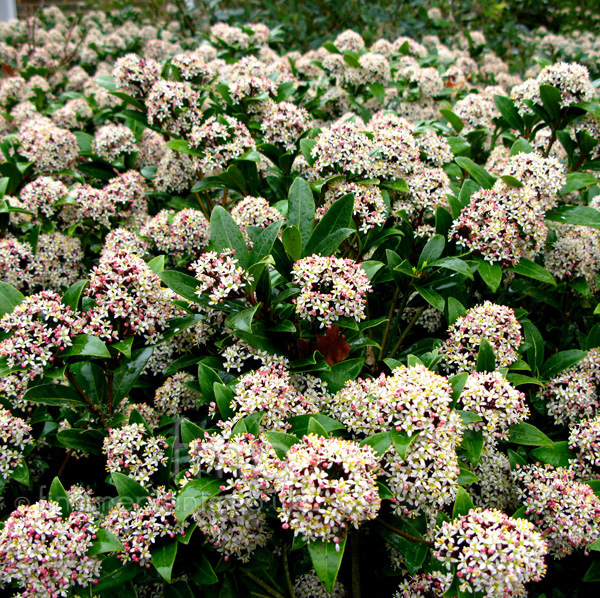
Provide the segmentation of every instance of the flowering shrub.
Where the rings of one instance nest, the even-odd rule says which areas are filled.
[[[424,2],[404,4],[405,27],[338,29],[338,23],[308,51],[296,50],[316,38],[310,29],[295,45],[283,41],[300,21],[280,29],[260,23],[211,22],[197,31],[193,14],[168,4],[160,15],[133,9],[71,16],[51,7],[28,19],[0,24],[0,420],[2,447],[0,462],[0,584],[26,598],[144,596],[400,596],[490,597],[588,595],[600,578],[600,306],[600,157],[599,39],[593,29],[559,33],[525,29],[507,54],[492,27],[468,28],[461,1],[452,10]],[[503,3],[485,8],[494,22],[506,15]],[[372,6],[355,18],[367,23]]]

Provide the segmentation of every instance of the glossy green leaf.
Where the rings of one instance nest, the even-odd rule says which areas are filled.
[[[123,551],[124,547],[116,535],[109,531],[103,528],[99,528],[96,532],[96,537],[92,542],[91,548],[88,550],[87,555],[90,556],[118,551]]]
[[[114,403],[117,404],[128,395],[138,379],[141,373],[145,367],[153,352],[153,346],[132,351],[132,356],[130,360],[125,360],[115,372],[113,385],[114,399]]]
[[[517,444],[528,446],[536,446],[553,447],[554,443],[540,430],[534,426],[524,422],[521,423],[510,425],[510,442]]]
[[[545,215],[546,220],[581,226],[588,226],[594,228],[600,228],[600,211],[592,207],[584,206],[562,206],[548,211]]]
[[[442,235],[436,234],[429,239],[422,251],[418,260],[417,269],[421,270],[426,266],[439,259],[443,252],[445,247],[445,239]]]
[[[535,460],[552,465],[555,467],[569,467],[570,460],[577,457],[576,453],[570,450],[568,441],[563,441],[559,442],[555,442],[553,446],[549,447],[544,446],[531,450],[530,454]]]
[[[369,446],[380,456],[384,454],[392,444],[392,437],[389,431],[382,432],[376,433],[361,441],[359,446]]]
[[[124,507],[129,511],[135,505],[143,505],[150,494],[143,486],[133,479],[119,472],[114,472],[110,475],[115,486],[120,499]]]
[[[333,592],[334,587],[340,568],[346,544],[346,536],[339,543],[318,541],[308,543],[307,547],[313,567],[322,584],[327,592]]]
[[[239,330],[251,333],[252,331],[252,322],[255,315],[261,305],[260,302],[252,307],[228,316],[225,321],[225,325],[235,331],[239,331]]]
[[[347,228],[351,221],[354,203],[354,194],[347,194],[338,200],[332,205],[319,222],[312,233],[304,249],[303,255],[308,256],[314,254],[327,255],[331,255],[342,241],[345,238],[352,232],[352,229]]]
[[[476,365],[477,372],[493,372],[496,367],[496,361],[493,349],[487,338],[483,338],[480,343],[477,360],[477,367]]]
[[[194,479],[187,483],[179,493],[177,497],[175,515],[178,522],[182,522],[195,510],[211,498],[220,492],[222,483],[221,480],[208,477],[204,477],[199,479]]]
[[[228,211],[221,206],[217,206],[213,209],[210,220],[211,238],[217,252],[220,253],[232,249],[235,251],[235,257],[242,268],[246,268],[249,264],[249,255],[246,242],[240,229],[233,218]]]
[[[481,166],[472,161],[470,158],[462,157],[456,157],[455,162],[463,169],[467,171],[472,178],[484,188],[489,189],[493,186],[496,181],[496,179],[491,175]]]
[[[153,566],[160,575],[167,583],[171,583],[171,576],[177,553],[178,544],[177,540],[169,543],[153,547],[151,551],[151,558]]]
[[[452,512],[452,518],[455,519],[460,516],[467,515],[471,509],[475,508],[473,501],[468,493],[463,488],[459,486],[455,500]]]
[[[65,292],[62,298],[62,303],[70,308],[75,312],[78,308],[82,293],[89,282],[89,280],[81,280],[72,284]]]
[[[159,277],[164,284],[180,296],[192,302],[197,303],[199,299],[198,295],[196,294],[199,284],[195,278],[184,273],[176,271],[164,271],[159,274]]]
[[[287,227],[294,226],[300,231],[302,247],[306,247],[313,230],[315,215],[315,203],[313,193],[309,183],[300,177],[297,177],[291,185],[288,196],[288,208]]]
[[[52,482],[49,490],[48,499],[59,504],[63,519],[67,519],[71,512],[72,508],[66,491],[58,477],[55,477]]]
[[[345,360],[331,366],[330,370],[319,374],[320,379],[327,383],[328,392],[335,393],[342,389],[346,382],[350,380],[355,380],[361,371],[365,361],[364,357]]]
[[[53,406],[60,406],[78,408],[85,404],[84,400],[73,387],[57,384],[45,384],[29,388],[22,399],[29,402]]]
[[[61,357],[74,356],[84,356],[106,358],[110,358],[111,355],[105,343],[99,338],[95,336],[87,334],[80,334],[75,337],[72,345],[61,353]]]
[[[556,286],[556,281],[553,275],[544,267],[526,258],[522,257],[516,265],[509,268],[509,270],[517,274]]]
[[[284,459],[289,449],[295,444],[299,443],[300,441],[296,436],[282,432],[268,431],[265,435],[275,451],[279,459]]]
[[[540,370],[540,377],[544,379],[548,380],[559,373],[571,367],[586,357],[587,353],[585,351],[577,350],[569,350],[565,351],[561,351],[553,355],[545,362]]]

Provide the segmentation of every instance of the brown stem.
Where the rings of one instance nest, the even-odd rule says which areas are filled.
[[[287,587],[290,598],[296,598],[295,592],[290,573],[287,547],[283,547],[283,559],[284,569]]]
[[[264,590],[271,596],[275,598],[287,598],[281,594],[255,575],[249,570],[245,568],[241,567],[239,570],[250,579]]]
[[[108,372],[107,375],[108,379],[107,394],[107,405],[108,415],[111,416],[113,415],[114,388],[114,372]]]
[[[104,414],[100,408],[91,400],[84,390],[79,384],[76,380],[72,373],[66,368],[65,373],[66,377],[72,385],[77,391],[84,400],[88,406],[88,411],[99,416],[100,419],[103,424],[106,424],[106,418]]]
[[[360,568],[358,530],[352,530],[350,534],[351,550],[351,565],[352,593],[352,598],[361,598]]]
[[[556,140],[557,138],[556,131],[553,127],[552,132],[552,133],[545,151],[543,155],[544,159],[548,157],[552,147]]]
[[[62,464],[59,469],[56,477],[60,477],[62,474],[70,458],[73,454],[74,453],[74,449],[69,449]]]
[[[394,311],[399,297],[400,292],[399,288],[396,288],[391,306],[388,317],[388,321],[384,332],[381,344],[380,353],[379,351],[378,361],[382,360],[387,339],[389,333]]]
[[[406,327],[398,341],[392,350],[389,356],[391,358],[393,357],[401,346],[406,337],[421,315],[425,309],[425,306],[420,307],[415,315]]]
[[[414,536],[403,531],[398,529],[395,527],[385,522],[386,521],[379,520],[380,524],[389,529],[398,535],[407,539],[413,541],[424,544],[430,547],[434,547],[434,543]]]

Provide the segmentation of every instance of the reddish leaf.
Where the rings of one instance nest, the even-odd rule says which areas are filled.
[[[350,350],[350,345],[345,339],[344,335],[340,333],[339,327],[336,325],[328,327],[326,335],[316,335],[317,343],[313,346],[314,350],[318,350],[324,357],[324,359],[328,365],[332,366],[346,359]]]

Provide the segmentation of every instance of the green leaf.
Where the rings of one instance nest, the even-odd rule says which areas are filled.
[[[526,352],[527,361],[535,376],[541,368],[544,360],[545,346],[543,338],[537,327],[530,320],[523,320],[522,324],[524,332],[524,340],[530,347]]]
[[[482,421],[482,417],[475,413],[470,411],[464,410],[456,410],[456,412],[460,417],[463,424],[464,425],[477,422]]]
[[[196,293],[198,287],[198,281],[193,277],[181,272],[175,271],[164,271],[158,275],[162,282],[169,288],[182,297],[192,302],[197,303],[200,299]]]
[[[26,462],[22,461],[19,465],[15,467],[10,475],[10,478],[27,487],[30,485],[30,474],[29,469]]]
[[[562,442],[557,442],[551,447],[543,447],[537,448],[531,451],[529,454],[537,460],[554,466],[555,467],[569,467],[570,460],[576,458],[576,454],[570,450],[568,441],[560,441]]]
[[[556,353],[553,355],[545,362],[540,371],[540,377],[547,380],[566,369],[570,368],[581,360],[586,357],[587,353],[585,351],[577,350],[568,350]]]
[[[322,46],[326,49],[331,53],[342,54],[342,52],[337,48],[333,42],[324,42]]]
[[[456,257],[447,257],[445,258],[439,259],[429,264],[429,266],[447,269],[457,272],[463,275],[472,280],[474,279],[473,273],[470,268],[466,262]]]
[[[445,239],[442,235],[436,234],[429,239],[422,251],[418,260],[417,269],[422,270],[426,265],[436,261],[443,253],[445,245]]]
[[[465,468],[459,466],[459,474],[457,479],[457,483],[461,486],[463,486],[478,482],[479,478],[469,470]]]
[[[555,443],[540,430],[534,426],[524,422],[521,423],[510,425],[510,442],[517,444],[528,446],[534,446],[553,447]]]
[[[259,303],[252,307],[228,316],[225,321],[225,325],[235,331],[239,330],[251,333],[252,331],[252,321],[258,309],[260,308],[261,304]]]
[[[177,554],[178,542],[174,541],[169,543],[154,547],[151,551],[151,558],[153,566],[165,581],[170,584],[171,580],[172,571],[175,560]]]
[[[187,419],[182,419],[180,427],[181,440],[183,444],[188,445],[193,441],[200,438],[204,438],[205,432],[201,427]]]
[[[74,376],[77,382],[83,389],[91,400],[98,405],[102,404],[106,393],[106,379],[104,369],[96,364],[89,362],[79,362],[69,366],[70,371]]]
[[[25,298],[23,294],[15,288],[9,284],[4,282],[0,282],[0,317],[7,313],[12,313],[15,307],[21,303]]]
[[[318,541],[308,543],[307,546],[313,567],[322,584],[327,592],[333,592],[335,583],[338,575],[346,544],[346,536],[339,543]]]
[[[313,139],[302,138],[299,143],[300,149],[303,156],[311,167],[314,167],[315,159],[312,154],[312,151],[317,142]]]
[[[190,575],[194,583],[199,586],[208,585],[212,585],[218,582],[218,578],[209,561],[202,553],[196,553],[194,556],[194,560],[190,562],[191,568]]]
[[[332,365],[330,371],[320,372],[319,378],[327,383],[327,390],[331,393],[335,393],[342,389],[347,381],[356,379],[364,364],[365,358],[353,358]]]
[[[582,226],[588,226],[594,228],[600,228],[600,211],[592,207],[580,206],[562,206],[548,211],[545,215],[546,220]]]
[[[459,486],[456,497],[453,507],[452,514],[452,519],[456,519],[460,516],[467,515],[471,509],[475,508],[473,501],[468,493],[463,488]]]
[[[452,387],[452,394],[453,404],[456,404],[466,384],[469,375],[467,372],[463,372],[450,377],[448,380]]]
[[[472,178],[484,188],[489,189],[493,186],[496,181],[496,179],[491,175],[481,166],[477,164],[470,159],[465,157],[456,157],[455,162],[463,169],[467,171]]]
[[[89,282],[89,280],[81,280],[72,284],[65,292],[62,298],[62,303],[70,308],[75,312],[78,308],[79,303],[83,291]]]
[[[242,268],[247,268],[249,264],[249,255],[247,246],[242,233],[235,221],[228,211],[221,206],[217,206],[213,209],[210,220],[211,239],[218,253],[222,253],[229,249],[235,250],[235,257]]]
[[[298,261],[302,256],[302,234],[296,225],[292,226],[289,226],[283,231],[281,239],[283,245],[286,252],[294,262]]]
[[[103,561],[102,568],[102,572],[98,584],[93,585],[93,589],[94,593],[99,593],[104,592],[112,588],[121,588],[130,580],[137,576],[142,570],[137,563],[131,562],[124,564],[114,556],[114,560],[116,567],[111,567],[111,571],[105,572],[109,560]],[[113,561],[110,561],[112,566]]]
[[[315,203],[313,193],[309,183],[300,177],[295,179],[290,188],[288,196],[288,210],[287,227],[295,226],[301,234],[302,247],[305,247],[312,234],[315,216]],[[304,139],[303,141],[312,141]]]
[[[522,257],[516,265],[509,268],[509,270],[517,274],[556,286],[556,281],[554,277],[547,269],[532,261],[526,258]]]
[[[328,433],[337,430],[344,429],[344,425],[330,417],[319,413],[315,414],[309,414],[291,417],[287,420],[291,425],[291,431],[300,437],[307,434],[309,422],[311,418],[316,419]]]
[[[329,434],[322,424],[314,417],[310,417],[308,423],[307,430],[307,434],[314,434],[325,438],[329,438]]]
[[[54,384],[45,384],[33,387],[28,390],[23,397],[25,401],[29,401],[35,403],[53,406],[60,406],[76,408],[86,404],[83,399],[76,390],[69,386]]]
[[[175,515],[178,522],[182,523],[195,510],[211,498],[220,492],[222,481],[214,478],[205,477],[200,479],[194,479],[187,483],[179,493],[177,497]]]
[[[300,442],[300,440],[294,435],[281,432],[270,431],[265,433],[265,435],[275,451],[279,459],[284,459],[287,453],[292,446]]]
[[[403,193],[408,193],[409,189],[408,184],[404,179],[396,179],[398,180],[385,182],[381,184],[382,187]]]
[[[511,98],[505,96],[495,95],[494,98],[494,102],[504,118],[512,128],[522,132],[524,131],[524,125],[523,120],[514,105],[514,103]]]
[[[510,449],[507,450],[507,455],[509,459],[512,470],[516,469],[516,465],[522,466],[526,466],[527,462],[521,455]]]
[[[281,220],[273,223],[266,227],[256,240],[249,256],[249,265],[257,264],[271,253],[274,243],[278,236],[282,225]]]
[[[457,134],[461,134],[460,133],[464,127],[464,123],[463,122],[458,115],[455,114],[452,110],[448,109],[441,109],[440,112],[446,119],[451,125]]]
[[[560,91],[551,85],[540,85],[540,96],[544,107],[553,121],[559,120],[561,113],[561,100],[562,100]]]
[[[381,105],[385,104],[385,90],[384,86],[379,83],[373,83],[367,85],[373,95],[379,102]]]
[[[593,561],[590,565],[582,579],[582,582],[600,582],[600,561]]]
[[[346,51],[348,52],[344,52],[343,56],[345,61],[350,67],[355,68],[361,68],[361,66],[356,54],[354,52]]]
[[[416,439],[419,435],[419,433],[409,435],[405,432],[400,432],[395,430],[391,430],[391,436],[392,442],[396,451],[401,458],[405,459],[408,450],[410,446]]]
[[[379,532],[386,542],[403,556],[405,565],[411,575],[415,575],[421,568],[429,553],[429,549],[425,544],[405,538],[386,528],[381,528]],[[423,539],[421,533],[412,525],[408,521],[398,518],[394,518],[392,526],[416,538]]]
[[[61,357],[74,356],[84,356],[110,358],[111,355],[105,343],[99,338],[95,336],[87,334],[80,334],[74,338],[72,346],[66,349],[61,353]]]
[[[151,269],[150,270],[156,274],[158,274],[164,271],[165,261],[165,255],[161,255],[154,258],[147,262],[147,266]]]
[[[491,264],[479,256],[473,257],[479,264],[477,271],[485,283],[493,293],[496,293],[502,280],[502,266],[498,263]]]
[[[487,339],[483,338],[481,341],[477,359],[477,366],[476,368],[477,372],[493,372],[496,367],[496,361],[493,349],[491,345]]]
[[[86,554],[89,556],[124,550],[124,547],[116,535],[109,531],[103,528],[99,528],[96,532],[96,537],[92,542],[91,547]]]
[[[95,454],[101,454],[102,445],[104,437],[99,430],[74,428],[57,431],[57,440],[63,447],[81,450]]]
[[[378,455],[382,456],[388,449],[392,443],[392,434],[388,431],[376,433],[361,441],[359,446],[370,446]]]
[[[473,466],[476,466],[480,460],[484,444],[484,439],[481,431],[477,430],[466,429],[464,430],[462,442],[460,446],[466,453],[466,457]]]
[[[122,354],[128,359],[131,359],[131,354],[134,337],[129,337],[124,340],[113,343],[113,344],[109,347],[116,350]]]
[[[599,537],[596,541],[589,545],[586,549],[586,551],[600,551],[600,539]]]
[[[120,499],[123,505],[127,510],[131,510],[134,504],[143,505],[150,494],[141,484],[124,474],[118,472],[114,472],[110,475],[115,486]]]
[[[198,156],[203,155],[198,150],[191,148],[187,140],[179,139],[173,139],[166,142],[167,147],[177,152],[184,153],[189,155]]]
[[[317,253],[321,255],[331,255],[344,238],[353,231],[347,228],[351,221],[354,203],[354,194],[347,194],[335,202],[319,222],[310,236],[303,253],[304,257]],[[340,238],[341,230],[344,237]]]
[[[436,309],[443,312],[445,305],[445,301],[443,297],[438,293],[430,289],[421,287],[415,284],[414,286],[415,291],[430,305]]]
[[[128,395],[138,379],[141,373],[145,367],[153,352],[153,347],[147,347],[133,351],[131,360],[126,360],[115,372],[113,385],[114,393],[114,403],[117,404]]]
[[[60,507],[63,519],[67,519],[72,510],[72,508],[67,493],[58,477],[55,477],[51,484],[48,496],[49,500],[58,503]]]
[[[453,297],[449,297],[447,303],[448,313],[448,317],[447,317],[449,325],[454,324],[459,317],[463,317],[466,313],[466,309],[458,300]]]
[[[220,382],[215,382],[213,385],[214,398],[221,415],[224,420],[231,418],[234,414],[231,404],[234,394],[232,390]]]
[[[545,383],[538,379],[526,375],[509,373],[506,377],[507,381],[515,387],[521,386],[527,384],[532,384],[544,387]]]

